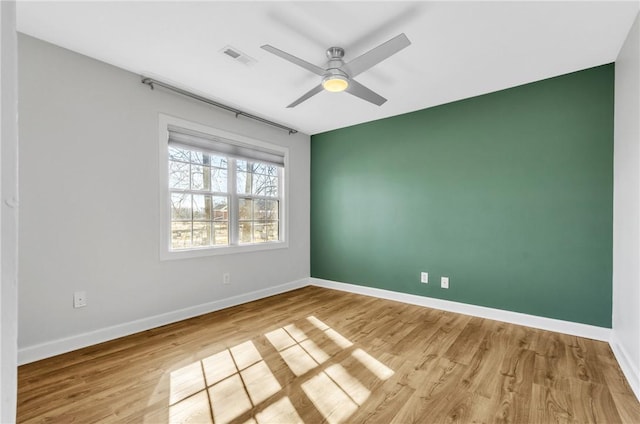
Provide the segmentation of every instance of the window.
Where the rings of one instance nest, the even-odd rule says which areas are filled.
[[[279,247],[285,247],[285,193],[284,174],[287,150],[281,147],[161,115],[161,150],[160,159],[161,163],[162,235],[161,257],[166,258],[189,257]]]

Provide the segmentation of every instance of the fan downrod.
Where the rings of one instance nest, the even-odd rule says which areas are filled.
[[[344,49],[340,47],[331,47],[327,49],[326,53],[327,57],[331,60],[341,60],[344,56]]]

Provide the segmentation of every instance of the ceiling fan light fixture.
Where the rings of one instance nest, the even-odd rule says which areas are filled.
[[[294,107],[323,91],[336,92],[345,92],[375,105],[380,106],[388,100],[359,83],[353,78],[390,57],[411,44],[405,33],[401,34],[393,38],[346,63],[344,61],[344,49],[340,47],[330,47],[326,52],[328,61],[325,69],[265,43],[261,48],[294,64],[301,67],[322,78],[321,83],[317,85],[287,106],[288,109]]]
[[[331,75],[324,78],[322,82],[322,85],[325,90],[331,92],[341,92],[347,89],[349,84],[348,79],[340,75]]]

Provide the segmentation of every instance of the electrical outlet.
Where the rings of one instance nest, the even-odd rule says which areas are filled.
[[[81,308],[87,306],[87,299],[86,292],[84,291],[78,291],[74,293],[74,308]]]
[[[441,277],[441,288],[446,289],[450,288],[449,287],[449,277]]]
[[[224,273],[223,276],[223,284],[229,284],[231,283],[230,278],[230,273]]]
[[[428,273],[426,272],[421,272],[421,283],[423,283],[427,284],[428,282]]]

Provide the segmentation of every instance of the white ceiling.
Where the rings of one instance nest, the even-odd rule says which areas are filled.
[[[149,75],[238,108],[312,134],[417,110],[615,61],[617,55],[639,9],[639,1],[563,2],[159,2],[40,2],[18,1],[18,31],[140,74]],[[325,67],[325,49],[333,45],[344,47],[346,62],[404,31],[413,44],[355,79],[388,99],[381,108],[345,93],[322,92],[293,109],[285,107],[319,82],[319,77],[261,49],[261,45],[270,44],[319,66]],[[244,66],[219,52],[228,44],[258,60],[253,66]]]

